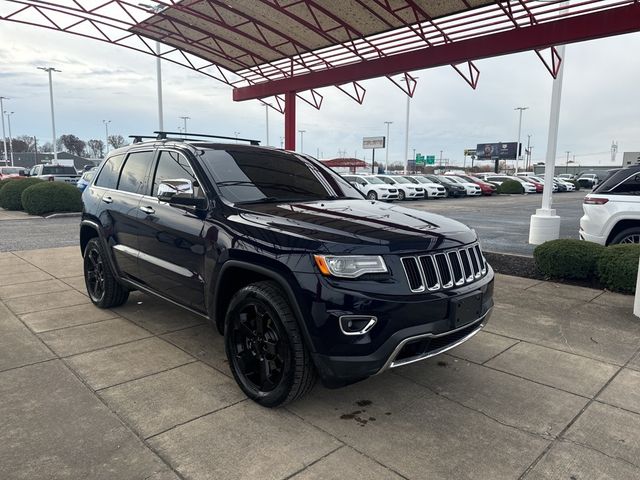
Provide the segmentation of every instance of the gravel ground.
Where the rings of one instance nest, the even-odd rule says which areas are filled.
[[[476,230],[486,251],[524,255],[531,255],[535,246],[528,244],[529,225],[530,217],[541,204],[541,195],[537,194],[504,196],[402,202],[402,206],[438,213],[460,221]],[[21,220],[0,220],[0,251],[12,251],[77,245],[78,241],[79,217],[43,219],[38,217]],[[582,200],[586,192],[554,194],[554,207],[562,218],[561,238],[577,238],[580,218],[582,214]]]
[[[35,217],[22,220],[4,220],[0,222],[0,251],[8,251],[27,250],[78,245],[80,217],[55,218],[47,219],[40,217]]]

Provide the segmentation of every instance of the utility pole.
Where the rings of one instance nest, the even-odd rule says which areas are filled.
[[[529,134],[526,136],[528,137],[526,153],[527,158],[526,163],[526,170],[529,171],[530,169],[530,158],[531,160],[530,151],[531,150],[530,143],[531,135]]]
[[[2,137],[4,148],[4,157],[5,165],[9,164],[8,163],[8,157],[7,150],[6,137],[5,130],[4,115],[2,115]],[[4,111],[3,102],[3,100],[8,100],[9,98],[1,96],[0,97],[0,112]]]
[[[105,149],[105,158],[106,156],[106,155],[109,151],[109,139],[108,124],[111,123],[111,120],[105,120],[103,119],[102,121],[105,126],[105,138],[106,142]]]
[[[521,157],[521,149],[520,145],[521,139],[522,114],[524,110],[528,109],[530,107],[517,107],[513,110],[519,110],[518,136],[516,152],[516,161],[515,172],[517,175],[519,166],[519,161]]]
[[[184,130],[184,135],[186,138],[187,134],[187,120],[190,120],[191,118],[187,116],[180,116],[179,118],[183,120]]]
[[[566,156],[565,173],[568,173],[568,167],[570,151],[566,151],[567,156]]]
[[[234,130],[235,142],[236,143],[238,143],[238,137],[240,133],[241,132],[235,131]]]
[[[391,121],[385,121],[386,127],[386,132],[385,145],[386,149],[385,168],[385,172],[386,174],[388,168],[389,148],[389,142],[390,124],[394,123]]]
[[[11,166],[14,166],[14,153],[13,149],[12,140],[11,123],[10,116],[14,114],[14,111],[10,112],[4,111],[4,114],[6,114],[8,123],[9,141],[10,154],[11,162]]]
[[[61,71],[56,69],[52,67],[36,67],[39,69],[48,72],[49,85],[50,95],[50,105],[52,126],[53,146],[54,159],[54,163],[57,163],[58,158],[57,155],[57,140],[55,128],[54,100],[53,97],[52,76],[52,72],[60,73]]]
[[[306,130],[299,130],[300,136],[300,153],[304,153],[303,142],[303,137]]]
[[[38,164],[37,157],[38,153],[37,146],[37,138],[38,137],[34,136],[34,149],[35,155],[34,166]]]
[[[442,158],[443,152],[444,151],[440,150],[440,154],[439,163],[440,168],[442,168]]]

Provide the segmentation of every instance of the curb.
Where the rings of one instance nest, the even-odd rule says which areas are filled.
[[[71,213],[55,213],[44,217],[45,219],[60,218],[68,218],[79,217],[81,216],[81,212],[73,212]]]

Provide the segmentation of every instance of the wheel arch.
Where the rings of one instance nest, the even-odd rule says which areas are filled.
[[[298,324],[303,334],[305,344],[312,353],[314,350],[300,305],[297,299],[290,281],[282,274],[270,268],[240,260],[227,260],[221,267],[216,280],[216,288],[211,297],[211,304],[209,309],[210,315],[220,333],[224,334],[224,325],[225,315],[233,293],[247,285],[260,281],[268,280],[275,281],[285,294],[294,312]],[[248,272],[252,275],[241,275]]]
[[[606,245],[609,245],[616,235],[626,229],[631,228],[640,228],[640,219],[623,219],[616,222],[616,223],[610,231],[607,237]]]

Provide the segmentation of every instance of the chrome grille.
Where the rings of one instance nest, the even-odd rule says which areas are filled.
[[[484,276],[487,272],[487,264],[477,243],[463,248],[429,254],[403,257],[401,260],[410,288],[412,292],[436,291],[470,283]]]

